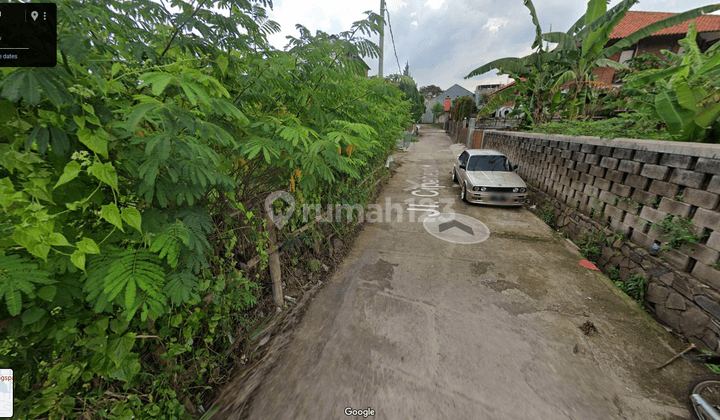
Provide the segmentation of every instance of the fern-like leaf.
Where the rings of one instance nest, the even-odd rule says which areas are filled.
[[[198,278],[189,271],[179,273],[175,273],[167,277],[167,282],[163,289],[166,296],[169,296],[173,304],[178,305],[189,301],[192,299],[199,300],[199,295],[196,293],[198,285]]]
[[[166,258],[169,265],[174,268],[178,265],[178,260],[183,244],[187,247],[190,243],[190,235],[188,230],[180,221],[166,226],[163,231],[153,241],[150,247],[150,251],[158,254],[160,258]]]
[[[35,289],[38,284],[46,285],[56,283],[48,277],[51,274],[43,270],[38,269],[36,264],[32,263],[26,259],[16,255],[4,255],[0,254],[0,298],[4,297],[6,303],[7,309],[11,316],[17,316],[22,311],[22,293],[31,298],[35,296]]]
[[[160,263],[158,256],[146,249],[128,250],[121,252],[108,268],[108,272],[104,279],[104,287],[102,293],[111,302],[124,290],[124,299],[120,299],[118,303],[126,309],[126,317],[131,318],[139,306],[136,301],[137,289],[142,290],[149,299],[156,301],[162,301],[163,297],[160,291],[165,281],[165,274]]]
[[[205,255],[211,248],[210,244],[207,240],[207,234],[213,231],[213,226],[211,218],[205,211],[198,209],[185,208],[177,213],[175,217],[182,220],[183,225],[188,228],[189,236],[188,253],[182,257],[185,264],[185,269],[192,269],[193,272],[198,273],[201,267],[207,265]]]

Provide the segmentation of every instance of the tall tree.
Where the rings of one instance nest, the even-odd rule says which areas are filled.
[[[424,113],[426,108],[424,99],[418,90],[416,83],[412,78],[405,76],[399,76],[399,82],[398,86],[402,92],[404,99],[409,101],[411,105],[411,113],[413,121],[418,121],[422,118],[422,114]]]
[[[429,86],[424,86],[419,89],[419,91],[425,98],[430,99],[431,99],[438,96],[439,94],[443,92],[443,90],[439,87],[435,85],[427,85]]]

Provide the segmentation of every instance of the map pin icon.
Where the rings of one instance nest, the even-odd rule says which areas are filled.
[[[34,21],[36,20],[38,16],[38,12],[36,11],[32,11],[31,14],[31,16]]]

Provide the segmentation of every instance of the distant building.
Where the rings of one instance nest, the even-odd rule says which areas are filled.
[[[513,110],[515,105],[515,101],[509,101],[496,108],[491,116],[498,118],[506,118],[509,113]],[[490,101],[496,95],[500,92],[509,87],[515,84],[515,81],[514,81],[497,89],[489,93],[490,97]],[[525,81],[524,77],[522,80]]]
[[[682,53],[682,48],[677,42],[686,36],[691,21],[694,21],[698,34],[698,45],[703,52],[720,39],[720,15],[704,15],[656,32],[608,58],[616,62],[624,63],[632,58],[642,54],[651,53],[661,57],[661,50],[668,50],[674,53]],[[675,15],[676,13],[629,11],[615,27],[606,46],[611,46],[638,30],[658,21]],[[597,81],[612,85],[616,71],[608,67],[596,68],[593,73],[597,76]]]
[[[480,102],[483,94],[490,94],[496,90],[504,86],[506,84],[498,83],[494,83],[491,84],[478,85],[475,90],[475,102],[477,107],[480,108]]]
[[[431,110],[434,104],[438,102],[444,105],[447,98],[449,98],[451,103],[456,98],[467,96],[476,101],[475,95],[470,91],[456,84],[455,84],[434,98],[426,100],[426,112],[423,114],[422,123],[434,123],[434,116]]]

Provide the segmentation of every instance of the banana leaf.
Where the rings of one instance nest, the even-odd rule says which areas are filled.
[[[612,68],[616,70],[625,70],[629,68],[624,64],[620,63],[619,63],[609,59],[605,58],[596,59],[594,63],[596,67],[608,67]]]
[[[640,88],[651,84],[659,80],[670,78],[672,76],[687,68],[687,66],[684,65],[680,66],[676,66],[665,69],[653,71],[646,75],[634,78],[626,83],[623,87],[626,88]]]
[[[678,104],[684,108],[694,112],[697,108],[697,104],[701,101],[704,100],[706,96],[706,92],[699,92],[695,89],[691,88],[686,78],[682,77],[679,77],[673,81],[672,87],[677,97]]]
[[[494,69],[502,69],[506,72],[510,72],[520,74],[527,72],[527,66],[522,58],[508,57],[492,61],[482,66],[477,68],[464,77],[465,79],[486,73]]]
[[[714,103],[709,105],[702,110],[693,117],[693,121],[699,126],[703,128],[709,128],[720,116],[720,103]]]
[[[557,43],[559,49],[564,50],[577,50],[577,44],[575,38],[565,33],[561,32],[550,32],[542,35],[543,40],[553,43]]]
[[[517,83],[513,85],[509,86],[501,91],[496,93],[492,98],[478,113],[479,116],[485,116],[489,115],[493,112],[503,104],[516,98],[516,94],[518,89]]]
[[[536,32],[535,42],[531,45],[533,49],[540,47],[542,44],[542,31],[537,15],[534,5],[532,0],[523,0],[524,5],[528,8],[531,15],[532,21],[535,26]]]
[[[583,42],[583,59],[590,60],[599,56],[599,55],[609,40],[614,29],[624,17],[628,11],[626,9],[614,14],[609,14],[608,18],[612,19],[595,31],[591,33],[588,38],[588,42]],[[587,50],[584,48],[587,43]]]
[[[672,91],[666,90],[656,95],[655,100],[656,111],[665,122],[668,128],[668,132],[674,136],[681,136],[685,130],[688,123],[692,121],[694,113],[684,108],[678,104],[676,94]]]
[[[572,80],[574,80],[577,78],[577,74],[573,71],[572,70],[568,70],[558,77],[552,87],[552,89],[560,89],[563,85]]]
[[[707,72],[716,67],[720,67],[720,53],[716,53],[711,57],[697,70],[696,75],[702,75]],[[720,45],[720,42],[713,45]],[[706,50],[706,54],[708,53]]]

